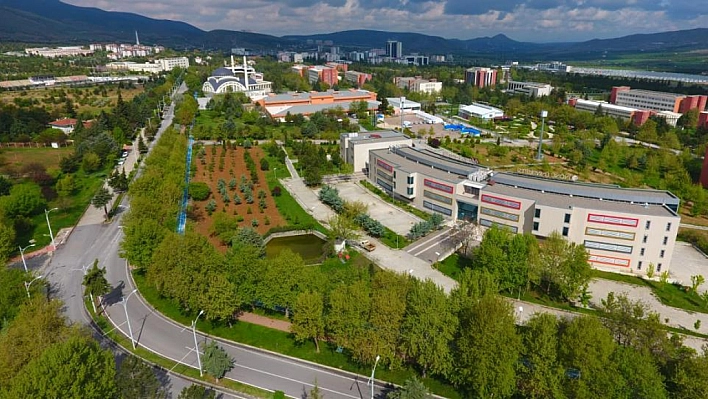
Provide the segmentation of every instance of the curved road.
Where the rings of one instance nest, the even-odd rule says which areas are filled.
[[[197,359],[194,350],[194,339],[190,328],[180,325],[162,316],[147,305],[138,293],[130,297],[125,309],[120,300],[135,289],[128,273],[126,261],[118,255],[122,234],[119,215],[109,224],[104,224],[102,211],[90,206],[63,246],[59,246],[43,272],[52,285],[52,289],[66,305],[65,311],[70,320],[77,323],[85,324],[89,321],[83,309],[82,266],[91,265],[95,258],[107,270],[106,277],[114,290],[105,297],[106,312],[115,327],[125,335],[129,337],[126,319],[126,309],[137,345],[182,364],[197,368]],[[218,341],[236,361],[235,367],[227,374],[227,378],[272,391],[281,390],[289,397],[305,398],[316,381],[326,398],[363,399],[371,396],[366,376],[344,372],[227,341]],[[171,105],[165,114],[164,126],[170,126],[174,110]],[[381,396],[388,388],[382,384],[375,384],[375,396]],[[207,340],[205,336],[198,333],[196,338],[201,342]],[[124,200],[121,208],[126,209],[127,204]]]

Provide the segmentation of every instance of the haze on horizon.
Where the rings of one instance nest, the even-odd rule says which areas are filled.
[[[153,18],[183,21],[205,30],[221,29],[242,30],[274,35],[306,35],[356,29],[371,29],[398,32],[415,32],[451,38],[468,39],[502,33],[515,40],[537,42],[583,41],[595,38],[609,38],[638,33],[650,33],[704,27],[708,11],[699,1],[693,0],[446,0],[439,1],[419,0],[203,0],[62,0],[73,5],[136,13]]]

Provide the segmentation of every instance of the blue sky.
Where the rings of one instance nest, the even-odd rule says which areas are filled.
[[[466,39],[503,33],[515,40],[541,42],[574,41],[615,37],[631,34],[708,27],[708,8],[700,0],[444,0],[440,1],[416,0],[149,0],[62,0],[75,5],[96,7],[108,10],[132,12],[155,18],[180,20],[206,30],[217,29],[243,30],[276,35],[324,33],[352,29],[373,29],[389,31],[408,31],[453,38]]]

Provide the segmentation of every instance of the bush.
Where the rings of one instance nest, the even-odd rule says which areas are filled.
[[[321,189],[319,193],[319,197],[320,201],[332,208],[336,213],[341,213],[344,208],[344,203],[343,199],[339,195],[337,189],[333,187],[328,185],[324,185]]]
[[[200,182],[191,182],[189,185],[189,195],[193,200],[200,201],[206,200],[209,196],[211,192],[210,188],[206,183]]]
[[[282,192],[282,190],[280,186],[275,186],[272,191],[271,193],[273,197],[277,197],[281,196]]]
[[[267,171],[271,168],[269,168],[269,164],[266,158],[261,158],[260,163],[260,167],[262,171]]]
[[[251,223],[252,227],[258,227],[259,223],[258,220],[254,219],[253,219]]]

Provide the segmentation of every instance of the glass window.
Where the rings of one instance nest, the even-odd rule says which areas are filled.
[[[660,258],[664,258],[665,252],[665,250],[661,250],[660,253]]]
[[[667,232],[671,230],[672,223],[670,221],[668,224],[667,222],[666,230]]]
[[[663,239],[663,245],[667,245],[668,241],[668,237],[666,235]]]
[[[641,270],[642,268],[642,261],[639,261],[638,263],[637,270]]]
[[[657,268],[657,272],[660,272],[662,267],[662,263],[658,263]]]
[[[645,252],[645,248],[641,248],[640,252],[640,256],[644,256]]]
[[[570,223],[571,218],[571,214],[565,214],[564,223]]]
[[[645,229],[650,229],[651,223],[651,221],[646,221],[645,225]]]
[[[642,243],[647,243],[648,237],[647,235],[644,235]]]
[[[539,218],[540,218],[541,214],[541,209],[536,208],[535,210],[535,214],[534,217]]]
[[[562,235],[567,237],[569,232],[569,228],[567,227],[563,227],[562,234]]]
[[[413,189],[414,188],[411,187],[407,188],[407,195],[411,196],[412,194],[413,196]]]
[[[533,222],[533,229],[534,231],[538,231],[539,227],[539,222]]]

